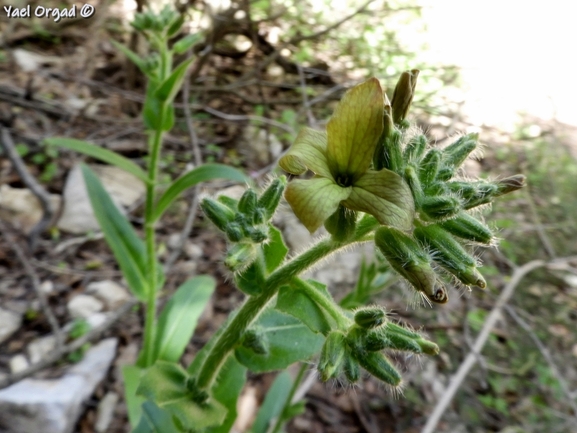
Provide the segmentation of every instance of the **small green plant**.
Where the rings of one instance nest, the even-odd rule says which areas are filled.
[[[422,335],[391,320],[383,306],[365,306],[370,296],[387,282],[376,282],[377,270],[366,271],[354,294],[342,302],[354,311],[336,304],[325,285],[300,275],[333,253],[362,242],[374,242],[388,263],[426,302],[445,303],[449,296],[442,282],[449,275],[467,286],[486,286],[476,261],[465,248],[463,241],[487,245],[494,242],[492,233],[470,210],[523,186],[524,178],[518,175],[496,182],[463,180],[459,176],[459,167],[477,145],[477,135],[465,135],[443,150],[429,145],[426,136],[410,125],[407,115],[414,92],[418,70],[403,73],[390,103],[374,77],[348,91],[340,101],[324,132],[304,127],[279,165],[294,176],[313,171],[315,177],[288,181],[284,176],[276,177],[262,192],[249,187],[238,201],[228,197],[206,198],[200,203],[205,215],[225,236],[229,245],[223,262],[232,271],[234,283],[247,297],[186,367],[179,363],[202,311],[216,285],[211,277],[200,276],[184,282],[157,315],[157,300],[165,280],[157,255],[155,224],[179,194],[199,182],[221,177],[245,182],[245,177],[232,167],[207,163],[180,177],[159,194],[159,165],[163,136],[174,124],[173,100],[193,59],[188,59],[173,68],[173,54],[183,52],[198,38],[186,36],[169,48],[168,40],[178,34],[183,18],[165,8],[158,16],[151,13],[137,15],[133,26],[147,36],[152,54],[143,59],[121,45],[117,45],[149,79],[142,116],[149,135],[148,171],[117,154],[75,139],[49,139],[50,144],[63,146],[123,168],[145,182],[144,242],[115,206],[95,175],[85,166],[83,172],[92,205],[106,239],[133,294],[145,305],[144,343],[136,364],[123,369],[129,417],[135,432],[229,432],[236,418],[236,404],[249,370],[256,373],[281,370],[296,362],[318,358],[319,375],[324,381],[336,378],[353,383],[361,380],[363,370],[396,390],[403,385],[402,376],[387,354],[391,351],[436,355],[439,347]],[[303,370],[293,382],[285,372],[278,376],[253,427],[254,432],[279,431],[287,420],[304,409],[302,404],[291,401]],[[283,195],[299,219],[312,233],[323,225],[330,234],[292,258],[280,232],[271,222]]]

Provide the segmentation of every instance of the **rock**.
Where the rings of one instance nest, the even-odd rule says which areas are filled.
[[[88,319],[92,315],[103,310],[104,305],[101,301],[90,295],[83,294],[79,294],[74,297],[68,302],[67,307],[70,316],[76,319]]]
[[[0,344],[7,340],[11,336],[19,329],[22,323],[22,315],[12,311],[0,307]]]
[[[54,285],[52,281],[48,280],[46,280],[41,283],[39,287],[40,291],[42,291],[45,295],[49,295],[53,293],[54,291]]]
[[[101,301],[103,302],[107,310],[115,310],[130,299],[130,293],[123,287],[114,281],[108,280],[102,280],[104,281],[94,282],[89,284],[86,289],[87,293],[92,294]]]
[[[22,371],[28,368],[29,364],[27,359],[23,354],[19,354],[12,357],[9,362],[9,367],[12,374]]]
[[[108,392],[102,399],[98,405],[95,425],[94,428],[97,433],[102,433],[106,432],[113,418],[115,409],[118,402],[119,398],[118,394],[113,392]]]
[[[95,313],[86,319],[86,321],[90,326],[91,330],[100,326],[106,321],[108,317],[108,313]]]
[[[45,432],[56,433],[72,433],[86,400],[93,394],[96,387],[105,376],[114,358],[117,344],[117,339],[112,338],[104,340],[87,351],[82,361],[70,368],[61,378],[46,380],[25,379],[0,391],[0,431],[4,433]]]
[[[63,193],[64,203],[62,214],[57,224],[58,228],[64,231],[77,234],[98,230],[99,226],[93,213],[92,208],[86,189],[80,165],[76,165],[68,175]],[[90,165],[91,169],[96,173],[105,188],[119,208],[125,214],[124,207],[132,207],[144,194],[145,186],[138,178],[114,166],[96,165]]]
[[[63,62],[63,58],[56,56],[48,56],[29,51],[19,48],[13,50],[12,54],[17,65],[25,72],[33,72],[46,65],[51,66],[60,66]]]
[[[201,258],[204,254],[203,248],[199,245],[190,242],[186,242],[183,248],[184,253],[187,257],[192,260],[197,260]]]
[[[287,244],[293,253],[302,251],[314,241],[314,238],[302,224],[294,214],[290,208],[280,207],[276,213],[273,219],[274,224],[282,228],[283,236]]]
[[[54,350],[56,346],[56,338],[52,334],[47,336],[38,338],[28,344],[26,350],[31,364],[37,363]]]
[[[0,186],[0,218],[10,223],[10,224],[28,234],[37,223],[41,220],[43,213],[42,207],[40,202],[30,190],[25,188],[13,188],[6,184]],[[50,198],[53,209],[57,214],[61,204],[61,197],[51,193]]]

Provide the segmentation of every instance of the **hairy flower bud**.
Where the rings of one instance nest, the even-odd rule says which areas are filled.
[[[274,214],[279,203],[286,185],[287,181],[286,176],[281,176],[281,177],[274,179],[268,187],[262,194],[258,200],[257,207],[264,210],[265,220],[270,220]]]
[[[486,288],[486,283],[482,276],[476,269],[476,262],[453,237],[437,224],[430,224],[432,225],[417,227],[414,231],[414,235],[421,243],[430,248],[434,255],[434,260],[440,264],[441,266],[454,275],[463,283],[467,285],[476,285],[482,288]]]
[[[402,382],[402,378],[400,374],[393,366],[386,356],[380,352],[373,352],[357,353],[353,352],[355,358],[363,368],[369,372],[369,373],[382,381],[395,387],[399,386]]]
[[[360,378],[360,368],[358,362],[349,354],[351,353],[346,352],[343,361],[343,369],[345,376],[350,383],[356,383]]]
[[[419,170],[419,178],[421,183],[425,188],[432,185],[437,176],[440,167],[442,156],[440,149],[432,149],[427,152],[420,165]]]
[[[269,343],[267,337],[263,333],[258,330],[253,329],[249,329],[243,334],[242,341],[242,345],[247,348],[251,350],[255,353],[259,355],[265,355],[269,353]]]
[[[444,221],[439,224],[444,230],[460,238],[481,243],[486,245],[490,245],[493,239],[493,234],[487,226],[472,216],[465,212],[461,212],[455,218]]]
[[[430,264],[430,257],[416,241],[401,231],[390,227],[383,226],[376,231],[375,236],[375,245],[378,247],[394,270],[402,276],[418,291],[426,295],[432,302],[443,303],[448,299],[442,288],[436,287],[436,276]]]
[[[391,332],[387,332],[386,336],[389,341],[389,348],[392,349],[411,352],[419,354],[422,353],[422,350],[418,343],[413,339],[404,335]]]
[[[207,217],[222,231],[226,231],[227,225],[235,218],[235,213],[228,207],[224,205],[217,201],[210,198],[204,198],[201,203],[201,208]]]
[[[321,380],[326,381],[338,374],[339,366],[340,368],[345,352],[345,338],[344,334],[338,331],[332,331],[328,335],[322,348],[318,366],[318,369],[321,375]]]
[[[427,139],[425,135],[419,134],[412,138],[407,145],[404,151],[404,158],[405,162],[409,163],[409,162],[417,164],[420,162],[425,152],[427,145]]]
[[[420,347],[423,353],[433,356],[434,355],[438,355],[440,350],[438,345],[428,340],[421,338],[414,341],[416,341],[416,342]]]
[[[461,203],[458,198],[451,196],[428,196],[423,198],[420,204],[420,208],[428,218],[434,221],[450,218],[456,215],[461,209]]]
[[[443,150],[443,161],[445,165],[456,168],[460,167],[469,155],[472,152],[476,149],[478,140],[478,133],[471,133],[463,136],[458,139],[453,143],[444,149]]]
[[[240,271],[244,269],[250,265],[256,259],[257,255],[257,250],[255,245],[251,243],[239,243],[232,246],[228,251],[225,258],[224,263],[231,271],[235,272]]]
[[[378,327],[382,325],[386,322],[386,315],[385,311],[381,308],[377,307],[368,307],[359,310],[355,313],[354,320],[357,325],[364,329],[370,329]]]
[[[249,188],[244,193],[240,199],[238,203],[238,211],[245,215],[247,220],[252,224],[254,217],[256,211],[257,203],[257,195],[254,190]]]
[[[512,176],[508,177],[497,182],[497,192],[494,196],[499,196],[504,195],[522,188],[526,185],[526,176],[519,174]]]
[[[231,242],[238,242],[240,241],[244,238],[244,234],[242,226],[237,222],[231,222],[226,226],[225,231],[226,234],[228,238]]]

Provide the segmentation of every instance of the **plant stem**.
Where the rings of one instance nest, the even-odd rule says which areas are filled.
[[[301,382],[305,372],[309,367],[306,363],[302,363],[297,375],[294,380],[290,391],[284,403],[283,407],[278,416],[273,428],[268,430],[271,433],[278,433],[283,424],[283,415],[286,410],[291,407],[293,398]]]
[[[199,369],[197,383],[200,389],[209,389],[230,353],[238,343],[243,334],[250,325],[259,315],[270,301],[277,293],[281,286],[287,284],[295,277],[332,253],[349,245],[366,239],[366,235],[378,225],[374,217],[368,218],[364,218],[360,221],[355,234],[351,240],[346,242],[336,242],[329,239],[324,239],[309,249],[286,263],[271,274],[266,280],[262,293],[247,300],[220,335]]]
[[[342,310],[332,299],[328,298],[312,285],[304,280],[294,277],[291,284],[293,284],[308,295],[316,304],[320,306],[332,316],[340,330],[346,330],[351,324],[351,320],[344,314]]]
[[[148,266],[148,289],[146,305],[143,350],[143,365],[140,367],[150,367],[154,362],[154,345],[156,330],[157,272],[156,248],[155,237],[155,225],[153,219],[154,214],[155,192],[158,174],[158,163],[164,132],[162,128],[166,111],[164,105],[161,109],[159,116],[158,128],[151,137],[149,149],[150,153],[150,157],[148,171],[148,177],[150,180],[146,187],[145,220],[145,232]]]

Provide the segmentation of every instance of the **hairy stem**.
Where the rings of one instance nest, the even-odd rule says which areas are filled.
[[[158,274],[156,255],[156,250],[154,216],[155,191],[158,175],[158,162],[164,133],[161,126],[159,127],[150,138],[149,150],[150,152],[150,158],[148,170],[148,176],[150,180],[146,187],[145,220],[145,235],[148,266],[148,291],[146,305],[144,337],[142,367],[150,367],[154,362],[154,344],[156,328],[157,272]],[[166,114],[166,110],[163,106],[161,110],[158,125],[162,125]]]
[[[249,297],[220,335],[199,369],[197,383],[200,388],[209,389],[231,351],[233,350],[245,331],[264,309],[269,302],[277,293],[281,286],[287,284],[301,273],[332,253],[349,245],[366,239],[366,235],[378,225],[375,219],[365,217],[360,222],[352,239],[346,242],[336,242],[330,239],[324,239],[306,251],[290,260],[271,274],[267,279],[262,293],[256,296]]]

